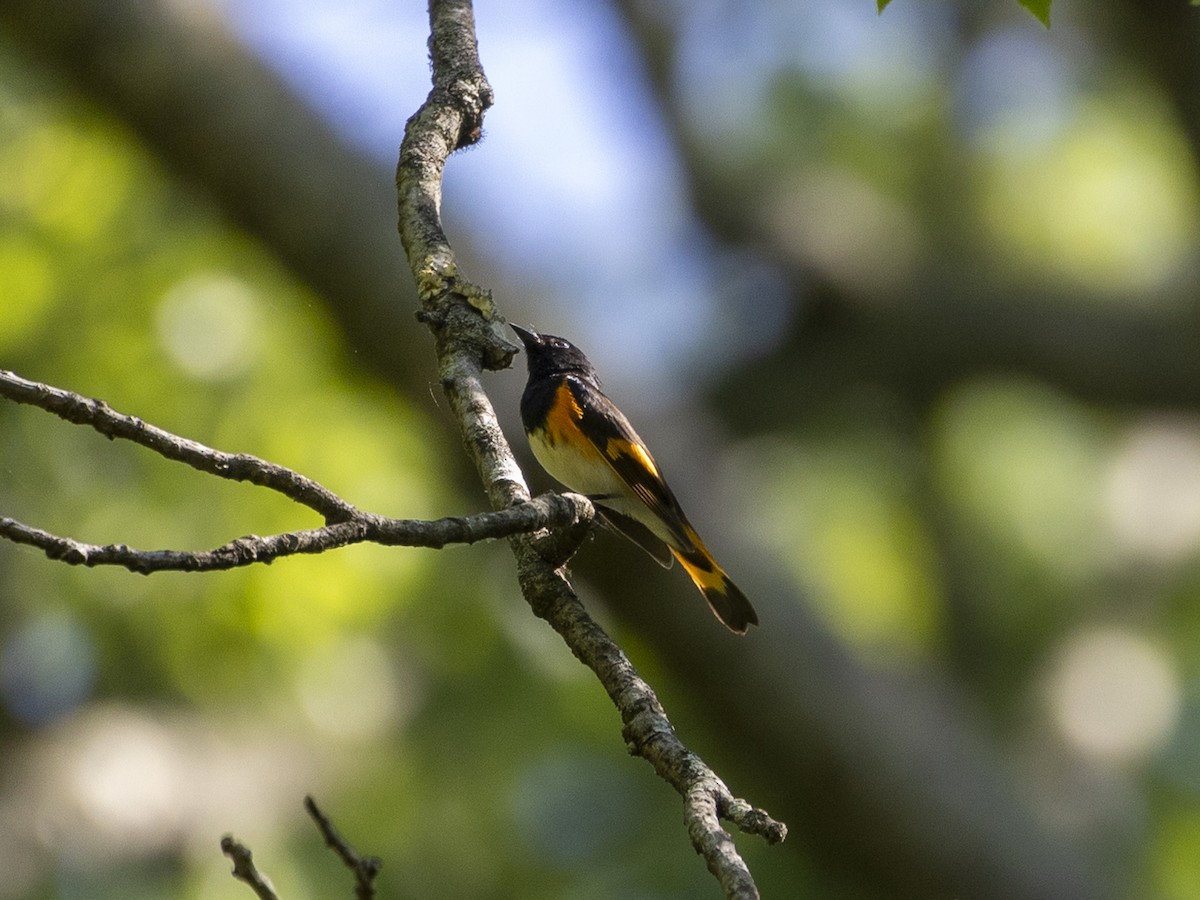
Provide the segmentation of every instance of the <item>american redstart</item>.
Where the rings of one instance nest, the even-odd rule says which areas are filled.
[[[742,634],[759,619],[749,601],[716,562],[688,520],[647,448],[626,417],[602,391],[596,370],[582,352],[567,340],[510,325],[526,348],[529,378],[520,403],[522,422],[535,457],[550,475],[572,490],[588,496],[605,523],[642,548],[666,568],[677,558],[707,601],[715,616],[733,632]]]

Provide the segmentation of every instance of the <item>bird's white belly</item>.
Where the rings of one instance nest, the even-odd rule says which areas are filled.
[[[544,433],[536,432],[529,436],[531,448],[538,461],[547,472],[571,491],[591,496],[601,495],[619,497],[627,494],[628,490],[612,468],[604,459],[599,451],[589,445],[590,454],[585,455],[561,444],[552,443],[545,438]]]
[[[530,446],[537,460],[548,473],[571,491],[589,496],[602,505],[642,523],[654,534],[669,545],[675,546],[679,541],[641,499],[624,483],[598,450],[588,445],[592,453],[586,456],[562,445],[548,441],[542,432],[529,435]]]

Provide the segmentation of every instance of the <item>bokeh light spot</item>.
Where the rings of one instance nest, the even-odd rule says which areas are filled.
[[[880,652],[918,654],[932,645],[940,632],[939,589],[930,536],[911,505],[901,461],[873,434],[854,440],[816,440],[800,445],[778,440],[760,440],[745,446],[738,470],[764,474],[759,482],[747,484],[744,493],[754,512],[745,519],[755,524],[755,538],[774,550],[781,565],[802,585],[822,618],[847,641],[878,656]]]
[[[178,813],[178,789],[187,776],[180,770],[178,756],[166,731],[144,717],[115,712],[104,719],[103,726],[90,733],[76,760],[71,774],[74,790],[83,809],[98,830],[113,837],[153,845],[172,839]]]
[[[214,381],[233,379],[245,373],[255,361],[258,350],[261,319],[258,299],[253,289],[242,279],[223,273],[208,273],[187,278],[167,291],[159,307],[157,324],[160,341],[171,359],[186,373],[198,379]]]
[[[1060,647],[1048,683],[1049,701],[1055,723],[1064,737],[1079,753],[1102,762],[1128,762],[1142,759],[1163,746],[1172,733],[1178,719],[1181,703],[1181,688],[1172,664],[1162,649],[1134,631],[1113,627],[1102,627],[1075,633]]]
[[[998,252],[1044,280],[1074,283],[1096,294],[1126,301],[1131,291],[1144,294],[1160,291],[1189,272],[1198,234],[1198,193],[1188,150],[1176,126],[1150,97],[1100,99],[1083,105],[1058,138],[1037,155],[1021,157],[988,152],[981,156],[981,210]]]
[[[103,232],[123,206],[136,172],[136,166],[123,134],[107,125],[93,122],[51,120],[30,123],[31,127],[13,132],[0,120],[0,171],[10,174],[0,180],[0,206],[22,213],[49,233],[68,241],[90,242]]]
[[[1105,562],[1098,494],[1102,483],[1106,432],[1086,408],[1034,382],[986,379],[957,387],[943,402],[937,418],[938,472],[947,495],[990,536],[1037,561],[1048,571],[1067,577],[1081,577],[1096,573]]]
[[[410,679],[406,678],[402,686],[387,655],[377,642],[365,637],[347,637],[309,655],[299,673],[295,685],[302,709],[314,725],[337,737],[362,738],[379,734],[413,708],[417,698]]]
[[[1176,560],[1200,549],[1200,428],[1194,423],[1174,423],[1159,420],[1133,428],[1115,455],[1109,467],[1105,502],[1111,527],[1121,548],[1131,555],[1163,562]]]

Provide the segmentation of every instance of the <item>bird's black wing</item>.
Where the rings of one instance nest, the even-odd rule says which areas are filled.
[[[568,384],[580,410],[580,430],[589,438],[633,495],[647,507],[648,512],[664,524],[677,543],[676,549],[691,549],[690,526],[675,496],[665,481],[655,460],[628,420],[602,392],[582,379],[567,377]],[[665,565],[669,565],[670,556],[663,541],[652,534],[647,526],[635,520],[633,526],[621,527],[625,523],[613,522],[615,527]],[[618,513],[616,517],[627,521],[632,517]],[[647,545],[647,539],[653,543],[655,550]]]

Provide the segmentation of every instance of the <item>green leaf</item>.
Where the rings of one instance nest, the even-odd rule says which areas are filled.
[[[1046,28],[1050,28],[1050,9],[1052,0],[1018,0],[1023,6],[1039,19]],[[1193,0],[1194,4],[1198,0]]]
[[[1050,27],[1050,7],[1053,0],[1017,0],[1034,15],[1048,28]],[[880,15],[892,0],[877,0],[877,10]],[[1200,0],[1188,0],[1194,6],[1200,6]]]

